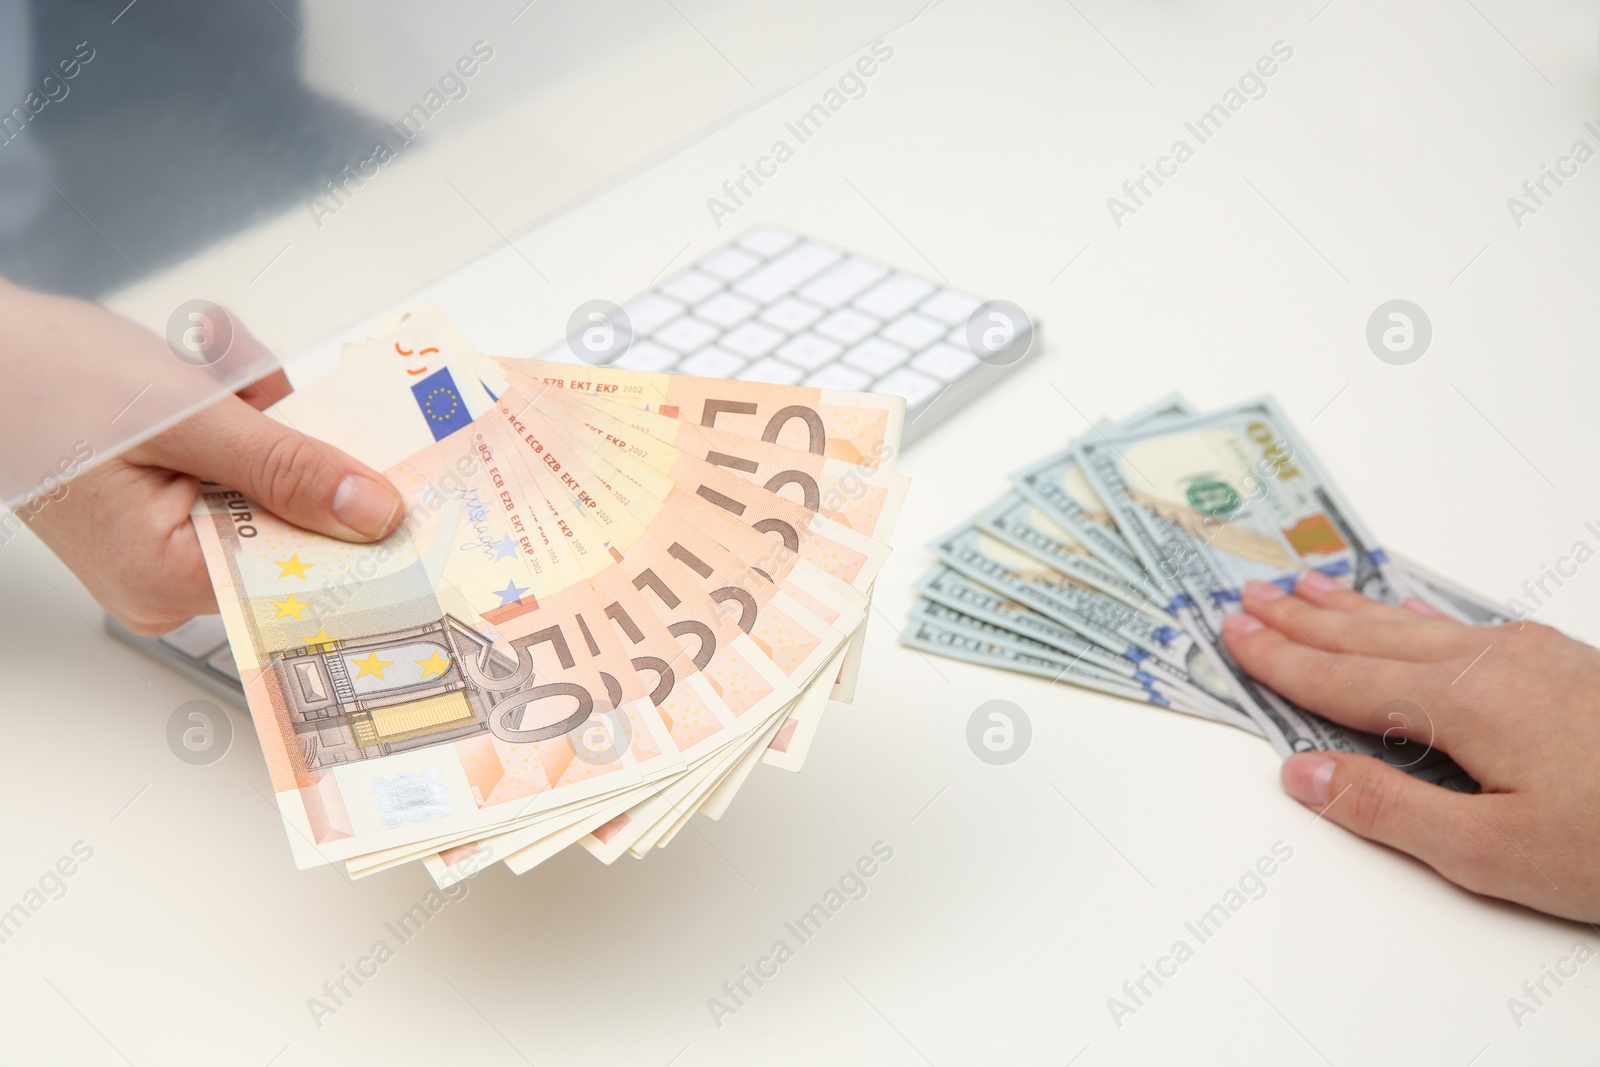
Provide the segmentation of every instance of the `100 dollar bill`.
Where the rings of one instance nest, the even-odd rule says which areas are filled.
[[[1268,399],[1245,403],[1141,433],[1086,439],[1075,448],[1084,475],[1179,618],[1282,753],[1331,749],[1391,757],[1380,738],[1343,728],[1297,706],[1255,681],[1226,653],[1221,634],[1223,618],[1240,610],[1240,591],[1249,579],[1271,581],[1289,589],[1300,572],[1314,569],[1369,597],[1395,604],[1410,592],[1282,412]],[[1431,781],[1459,777],[1460,769],[1441,757],[1404,767]]]

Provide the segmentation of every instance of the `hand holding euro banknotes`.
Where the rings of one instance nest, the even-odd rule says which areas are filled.
[[[403,496],[404,516],[396,532],[376,544],[351,544],[285,523],[230,487],[203,485],[194,520],[298,865],[339,863],[356,876],[420,859],[443,886],[498,859],[520,873],[574,844],[607,862],[667,844],[697,810],[717,818],[758,762],[798,770],[829,699],[851,699],[870,592],[908,484],[894,469],[904,414],[899,398],[531,361],[496,361],[479,354],[432,308],[395,319],[379,338],[346,349],[340,367],[271,411],[280,420],[381,470]]]

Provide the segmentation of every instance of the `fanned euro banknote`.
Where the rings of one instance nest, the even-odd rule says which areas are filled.
[[[1502,608],[1458,583],[1388,554],[1373,538],[1293,425],[1269,397],[1201,414],[1173,395],[1120,422],[1108,423],[1012,474],[1013,491],[930,545],[940,562],[920,580],[904,641],[928,652],[1023,673],[1214,719],[1266,737],[1281,753],[1326,749],[1372,754],[1427,780],[1471,791],[1476,785],[1444,754],[1338,726],[1289,701],[1240,670],[1220,641],[1223,619],[1240,610],[1240,591],[1252,579],[1291,587],[1301,573],[1314,569],[1369,597],[1393,604],[1412,596],[1469,624],[1492,625],[1508,621]]]
[[[227,486],[205,485],[193,515],[297,866],[337,863],[357,877],[418,860],[445,886],[499,859],[519,873],[574,845],[607,862],[666,845],[696,812],[719,818],[759,762],[799,770],[829,700],[849,699],[860,633],[909,481],[894,471],[905,413],[900,398],[486,357],[431,307],[391,320],[378,337],[346,347],[339,367],[268,413],[381,469],[403,494],[403,523],[380,544],[352,545],[286,524]]]

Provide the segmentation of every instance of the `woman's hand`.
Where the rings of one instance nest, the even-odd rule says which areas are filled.
[[[1251,583],[1243,597],[1244,613],[1230,617],[1224,629],[1227,648],[1246,671],[1289,699],[1338,723],[1361,730],[1396,731],[1414,745],[1439,747],[1483,787],[1480,795],[1465,794],[1422,782],[1371,757],[1329,752],[1294,755],[1283,764],[1282,781],[1287,792],[1334,823],[1417,857],[1463,887],[1572,919],[1600,922],[1600,651],[1546,626],[1521,621],[1490,628],[1466,626],[1412,600],[1404,608],[1379,604],[1314,573],[1301,577],[1293,596],[1265,583]],[[1403,714],[1378,713],[1391,700],[1416,706]]]
[[[195,615],[216,612],[217,606],[189,515],[203,478],[238,490],[277,516],[317,532],[353,541],[374,541],[390,533],[401,519],[401,497],[382,475],[342,452],[259,413],[289,390],[282,372],[237,395],[225,395],[199,413],[66,482],[64,496],[19,513],[110,613],[135,633],[163,634]],[[35,358],[39,365],[85,365],[143,356],[153,361],[173,359],[162,340],[96,305],[6,289],[6,314],[0,324],[0,344],[13,355]],[[233,337],[233,346],[258,346],[242,330]]]

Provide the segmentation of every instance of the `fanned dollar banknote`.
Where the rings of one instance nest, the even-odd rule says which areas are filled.
[[[353,545],[288,525],[227,486],[205,485],[193,515],[297,866],[339,863],[355,877],[420,860],[442,886],[502,859],[518,874],[575,845],[608,862],[667,844],[697,811],[717,818],[759,762],[799,770],[829,699],[848,698],[861,627],[909,483],[894,471],[905,411],[898,397],[616,371],[574,363],[493,359],[478,352],[432,307],[393,319],[379,336],[346,347],[339,367],[268,413],[381,469],[403,495],[403,523],[379,544]],[[1141,686],[1107,673],[1108,685]]]
[[[1240,610],[1240,591],[1252,579],[1291,588],[1300,573],[1314,569],[1369,597],[1392,604],[1411,596],[1469,624],[1495,625],[1508,619],[1502,608],[1451,580],[1390,556],[1373,538],[1290,421],[1270,398],[1201,414],[1173,395],[1118,423],[1105,424],[1012,475],[1013,491],[931,545],[940,563],[919,582],[906,642],[917,648],[1208,717],[1263,735],[1283,754],[1327,748],[1372,754],[1427,780],[1472,790],[1477,787],[1443,752],[1416,759],[1415,748],[1386,745],[1383,738],[1338,726],[1290,702],[1238,668],[1221,641],[1223,619]]]

